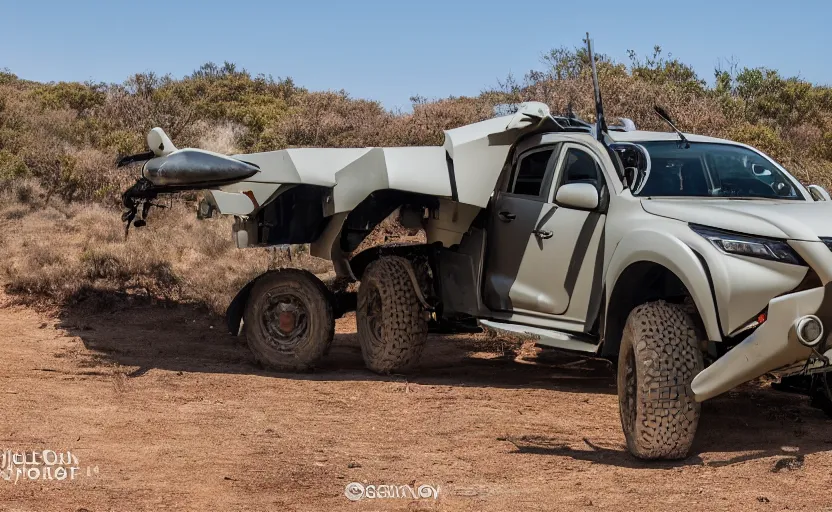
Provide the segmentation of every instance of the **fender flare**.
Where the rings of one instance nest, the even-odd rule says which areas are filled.
[[[690,293],[702,320],[709,341],[722,341],[722,336],[712,282],[709,272],[696,252],[681,240],[671,234],[657,231],[634,231],[616,247],[609,264],[605,281],[605,310],[609,309],[610,300],[616,283],[626,268],[636,262],[649,262],[661,265],[675,274]],[[653,247],[662,247],[661,251],[654,250]]]
[[[248,282],[244,287],[240,289],[231,302],[226,310],[226,322],[229,333],[233,336],[239,336],[241,332],[242,320],[245,310],[246,305],[252,289],[257,280],[270,273],[266,272]]]

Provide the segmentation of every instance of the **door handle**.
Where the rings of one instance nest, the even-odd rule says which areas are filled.
[[[542,230],[533,230],[533,234],[539,238],[544,239],[549,239],[553,237],[553,233],[552,231]]]
[[[506,211],[500,211],[498,215],[500,219],[501,220],[505,222],[510,222],[516,219],[516,215]]]

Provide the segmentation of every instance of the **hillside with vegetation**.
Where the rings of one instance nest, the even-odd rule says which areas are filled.
[[[201,222],[179,200],[155,215],[150,227],[134,232],[125,241],[119,208],[119,193],[135,179],[135,171],[114,168],[117,155],[145,151],[145,133],[154,126],[163,127],[178,147],[198,147],[229,154],[304,146],[356,147],[442,144],[442,130],[493,117],[494,105],[534,100],[547,103],[555,113],[568,109],[591,121],[594,113],[588,55],[581,49],[559,48],[544,54],[541,67],[518,79],[511,76],[475,97],[412,98],[412,112],[392,112],[375,101],[351,98],[346,91],[311,92],[289,79],[252,74],[231,64],[206,64],[182,79],[148,73],[136,74],[120,84],[27,81],[8,70],[0,72],[0,278],[8,290],[26,297],[61,302],[83,300],[99,292],[134,293],[202,303],[219,312],[244,281],[274,265],[302,265],[325,271],[327,265],[301,251],[234,250],[230,240],[230,225],[227,218]],[[832,87],[817,85],[764,68],[743,68],[731,62],[715,70],[712,77],[700,77],[689,65],[664,55],[658,46],[652,55],[643,58],[631,52],[629,62],[622,64],[602,55],[596,59],[608,117],[629,117],[642,129],[667,130],[653,112],[654,104],[668,109],[683,131],[729,138],[756,146],[775,158],[805,183],[832,184]]]

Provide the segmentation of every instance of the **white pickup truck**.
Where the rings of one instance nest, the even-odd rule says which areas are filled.
[[[302,148],[228,157],[196,149],[177,149],[158,127],[148,134],[149,153],[125,158],[122,163],[145,160],[140,181],[125,193],[125,221],[143,223],[151,200],[160,193],[199,188],[208,191],[205,207],[236,218],[233,235],[239,247],[310,243],[312,254],[332,261],[339,277],[360,281],[357,304],[358,334],[368,369],[378,372],[398,372],[414,367],[424,346],[430,322],[478,321],[491,327],[533,335],[540,344],[617,360],[621,421],[629,449],[638,458],[680,458],[688,454],[700,416],[700,403],[771,371],[784,375],[823,373],[831,370],[828,331],[832,325],[832,202],[821,187],[804,187],[777,162],[754,148],[734,142],[679,132],[661,109],[656,110],[674,132],[634,131],[632,123],[608,128],[596,84],[597,124],[591,125],[570,116],[553,116],[543,103],[522,103],[516,113],[446,131],[444,146],[346,149]],[[244,329],[252,351],[264,365],[281,370],[306,370],[327,353],[339,308],[333,294],[315,276],[300,270],[279,270],[262,275],[240,291],[227,313],[233,335]],[[364,237],[395,211],[404,227],[424,229],[426,244],[377,247],[355,254]]]

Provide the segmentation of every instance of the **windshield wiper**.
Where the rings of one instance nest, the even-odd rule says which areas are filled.
[[[654,109],[655,113],[675,131],[678,135],[680,139],[680,146],[686,149],[690,149],[690,144],[684,135],[674,124],[671,119],[669,114],[661,107],[655,104]]]

